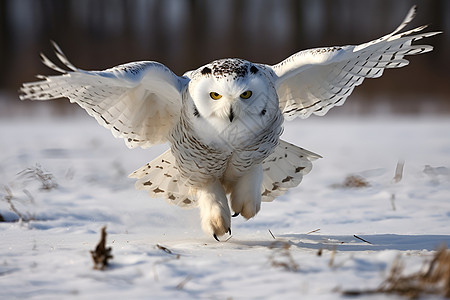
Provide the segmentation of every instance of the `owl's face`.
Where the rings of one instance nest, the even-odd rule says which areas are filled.
[[[262,130],[266,123],[274,118],[274,114],[279,113],[278,102],[276,91],[272,83],[264,72],[257,66],[245,60],[233,59],[226,59],[213,62],[200,68],[192,73],[191,80],[188,90],[189,95],[193,102],[193,113],[198,122],[207,124],[215,128],[220,132],[238,122],[243,123],[244,121],[246,127],[258,132]]]

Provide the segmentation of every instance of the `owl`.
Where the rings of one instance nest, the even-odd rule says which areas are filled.
[[[432,51],[432,46],[411,44],[417,40],[435,35],[440,32],[420,33],[426,26],[400,32],[413,18],[417,9],[413,6],[402,23],[395,31],[376,40],[359,45],[317,48],[296,53],[276,65],[255,63],[242,59],[220,59],[179,76],[160,63],[152,61],[131,62],[102,71],[85,71],[71,64],[58,46],[54,44],[56,56],[66,68],[61,68],[41,54],[43,63],[63,75],[39,76],[40,81],[22,84],[20,99],[43,100],[66,98],[82,107],[103,126],[111,130],[114,136],[123,139],[129,148],[141,147],[146,148],[156,144],[169,143],[170,149],[129,176],[137,179],[136,188],[147,191],[151,197],[164,198],[170,203],[186,208],[199,206],[202,229],[215,238],[231,232],[231,218],[240,215],[247,219],[254,217],[260,209],[262,201],[270,201],[299,184],[305,174],[310,172],[313,162],[319,155],[282,140],[283,122],[297,117],[306,118],[312,114],[323,116],[332,107],[342,105],[351,92],[367,78],[380,77],[385,69],[402,67],[408,64],[405,56]]]

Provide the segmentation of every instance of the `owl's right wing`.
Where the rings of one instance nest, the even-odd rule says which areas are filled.
[[[118,138],[123,138],[129,149],[139,146],[144,148],[166,142],[169,133],[180,117],[182,105],[182,93],[189,80],[186,76],[179,77],[164,65],[151,61],[144,61],[125,64],[102,71],[87,71],[77,68],[70,63],[58,46],[54,44],[56,54],[59,59],[69,70],[65,70],[57,66],[42,54],[43,63],[49,67],[63,74],[52,76],[38,76],[42,81],[24,83],[20,90],[21,92],[20,99],[41,100],[48,100],[66,97],[73,103],[77,103],[103,126],[111,130],[114,136]]]
[[[430,45],[413,45],[412,43],[423,38],[435,35],[441,32],[433,32],[417,33],[427,27],[423,26],[404,32],[399,32],[414,18],[416,11],[415,5],[409,12],[398,28],[391,33],[373,41],[359,45],[353,45],[338,47],[319,48],[301,51],[293,55],[276,65],[269,66],[276,76],[275,83],[279,99],[279,106],[285,118],[289,120],[297,117],[306,118],[313,114],[322,116],[332,107],[342,105],[346,99],[352,92],[354,88],[362,83],[365,78],[375,78],[380,77],[385,69],[402,67],[408,64],[404,56],[424,53],[433,50]]]

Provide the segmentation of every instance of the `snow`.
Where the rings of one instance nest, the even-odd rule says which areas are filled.
[[[263,203],[261,212],[253,220],[245,221],[240,217],[232,220],[232,237],[223,236],[220,243],[201,232],[198,210],[185,210],[169,205],[162,199],[150,199],[145,192],[134,190],[134,181],[126,176],[164,151],[168,146],[131,150],[88,117],[61,117],[1,118],[0,126],[0,213],[8,222],[0,222],[0,299],[196,299],[297,299],[301,298],[332,299],[342,298],[341,291],[378,287],[387,276],[394,261],[400,257],[408,272],[418,272],[441,244],[450,245],[450,122],[449,118],[417,117],[381,117],[336,118],[326,117],[287,122],[283,138],[323,156],[299,186],[271,203]],[[94,270],[89,251],[94,249],[100,238],[100,229],[107,225],[107,245],[112,247],[113,261],[105,271]],[[52,175],[50,183],[58,185],[45,190],[31,174],[22,171],[45,170]],[[369,187],[355,188],[339,187],[348,175],[361,176],[369,183]],[[398,160],[405,160],[402,179],[395,184],[393,179]],[[375,294],[363,298],[386,299],[387,295]],[[12,210],[10,202],[22,216],[23,220]],[[165,252],[158,245],[168,248],[172,253]]]

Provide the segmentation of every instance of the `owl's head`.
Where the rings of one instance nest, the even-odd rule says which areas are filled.
[[[239,59],[225,59],[218,60],[199,68],[190,74],[191,81],[188,88],[189,97],[193,100],[193,113],[199,118],[204,118],[210,121],[211,125],[218,124],[226,126],[238,119],[243,120],[253,119],[257,122],[263,120],[271,120],[278,111],[278,98],[272,82],[264,70],[259,66],[247,61]]]

